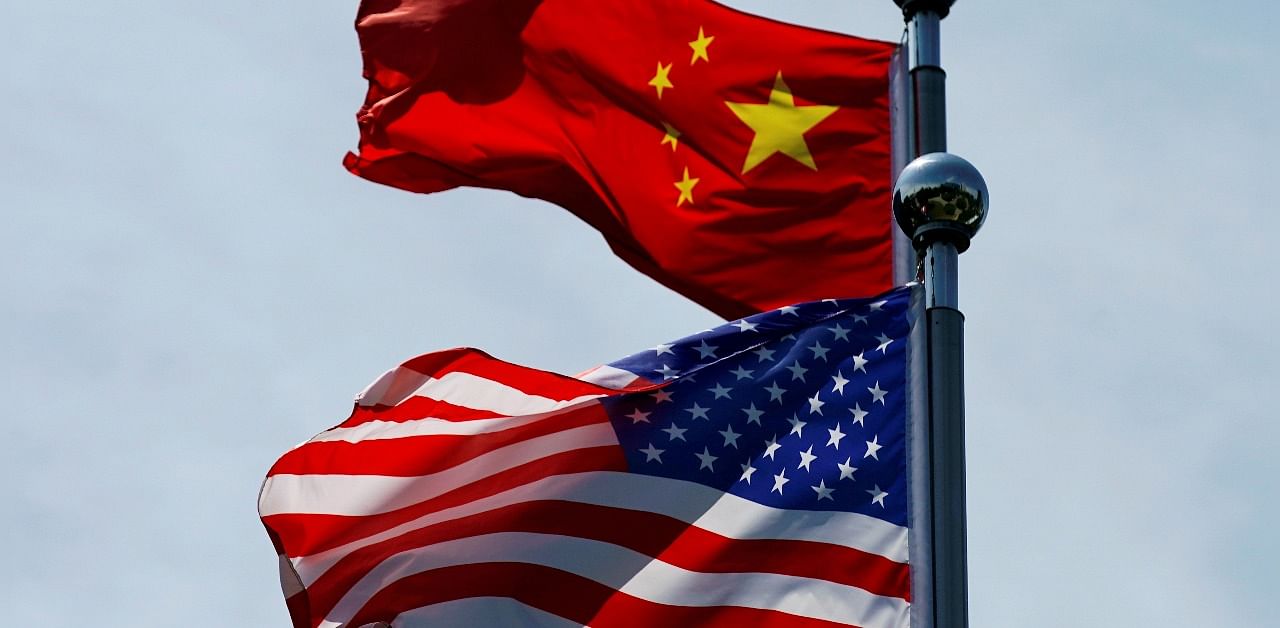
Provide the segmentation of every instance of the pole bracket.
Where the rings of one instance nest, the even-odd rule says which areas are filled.
[[[949,14],[950,8],[956,0],[893,0],[902,9],[905,21],[910,21],[917,13],[928,12],[936,13],[940,19],[945,17]]]

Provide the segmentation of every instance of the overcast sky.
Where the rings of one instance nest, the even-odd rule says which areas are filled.
[[[706,327],[716,319],[614,259],[600,237],[561,209],[502,193],[465,190],[419,197],[348,176],[339,163],[358,138],[353,115],[363,97],[352,0],[293,3],[116,0],[96,3],[8,3],[0,46],[1,211],[0,388],[8,399],[2,424],[0,606],[13,626],[286,626],[274,552],[255,514],[257,491],[266,468],[286,449],[346,417],[353,395],[384,370],[427,350],[470,344],[519,363],[570,373]],[[1280,218],[1275,187],[1280,9],[1273,3],[1164,1],[1039,3],[960,1],[942,27],[951,150],[978,165],[991,189],[993,213],[961,262],[961,306],[966,315],[971,625],[986,627],[1264,626],[1274,622],[1274,589],[1280,584],[1278,419],[1275,254]],[[891,0],[740,0],[729,4],[773,17],[896,42],[903,24]]]

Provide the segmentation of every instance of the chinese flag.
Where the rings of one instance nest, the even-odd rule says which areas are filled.
[[[896,45],[778,23],[702,0],[363,0],[356,21],[370,90],[358,117],[361,131],[359,153],[346,156],[347,169],[369,180],[421,193],[463,186],[498,188],[559,204],[602,232],[616,253],[637,269],[729,319],[804,300],[874,295],[892,286],[888,66]]]

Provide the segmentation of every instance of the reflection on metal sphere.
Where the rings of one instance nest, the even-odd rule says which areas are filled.
[[[986,183],[980,173],[967,161],[952,154],[939,152],[923,155],[906,166],[899,176],[894,190],[893,209],[898,224],[919,249],[932,242],[940,240],[953,242],[959,251],[967,250],[970,238],[979,230],[985,219],[990,205]]]

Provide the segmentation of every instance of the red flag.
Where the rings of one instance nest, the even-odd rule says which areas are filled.
[[[411,191],[432,192],[463,186],[504,189],[564,206],[601,232],[617,254],[637,269],[728,318],[804,300],[877,294],[892,285],[888,68],[895,45],[783,24],[701,0],[364,0],[356,20],[370,89],[360,115],[360,154],[348,154],[345,166],[358,176]]]

